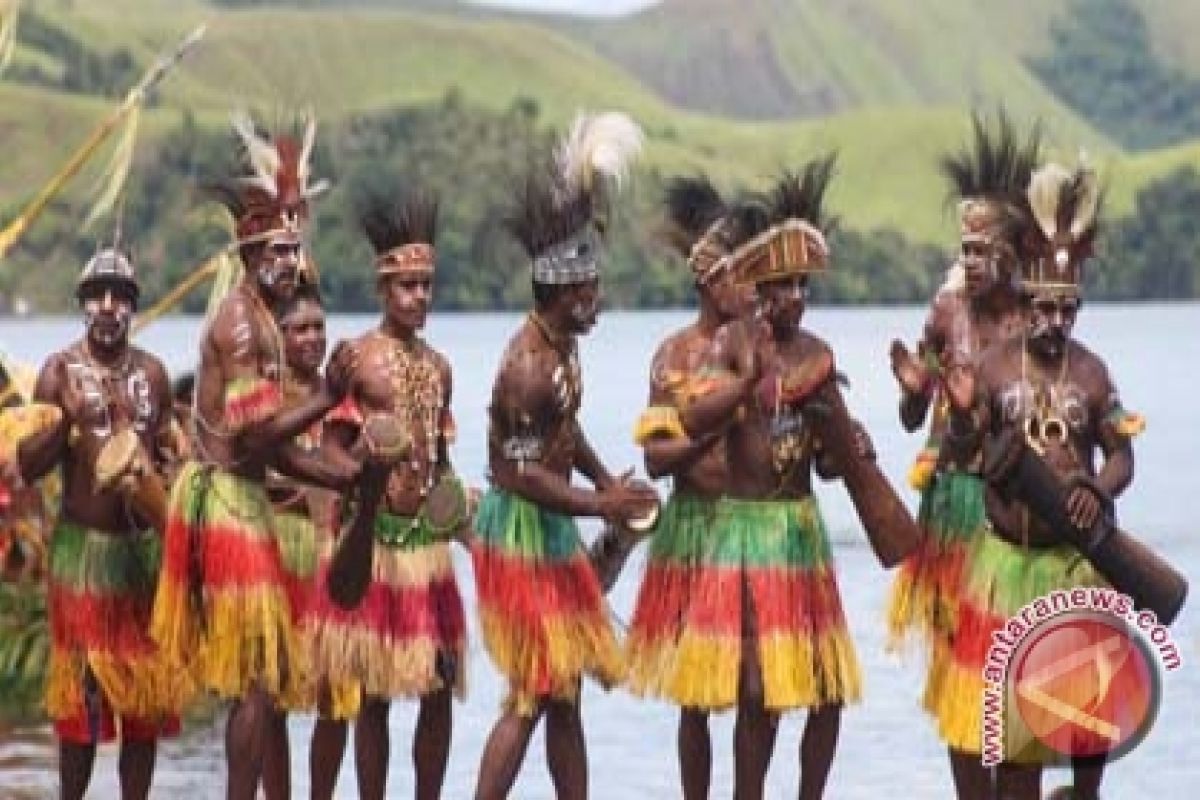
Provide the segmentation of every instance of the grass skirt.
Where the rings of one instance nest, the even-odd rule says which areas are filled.
[[[86,704],[85,677],[89,671],[108,705],[118,715],[148,720],[178,714],[193,691],[186,675],[168,664],[148,634],[150,612],[161,553],[158,535],[154,532],[118,534],[92,530],[61,521],[53,533],[50,549],[50,605],[51,653],[45,700],[48,715],[55,720],[75,718],[84,713]]]
[[[688,611],[689,624],[682,632],[670,669],[672,678],[666,692],[682,706],[712,709],[729,708],[737,702],[744,637],[758,652],[765,706],[774,711],[855,702],[861,695],[860,669],[842,609],[829,542],[815,500],[789,501],[755,501],[724,498],[718,502],[716,529],[721,533],[710,540],[704,566],[695,575]]]
[[[982,704],[984,688],[983,671],[994,632],[1003,628],[1009,619],[1028,603],[1055,590],[1106,585],[1103,579],[1075,548],[1068,545],[1046,548],[1022,548],[988,532],[976,541],[968,558],[963,597],[960,605],[956,633],[941,682],[929,696],[928,706],[937,718],[941,737],[953,749],[978,754],[982,747]]]
[[[169,505],[163,564],[151,624],[152,634],[172,663],[190,670],[200,685],[224,698],[240,698],[256,684],[284,707],[300,703],[308,695],[302,646],[296,630],[272,510],[263,485],[212,467],[189,461],[175,482]]]
[[[987,529],[983,482],[977,475],[957,471],[943,471],[934,475],[921,497],[919,519],[924,535],[916,551],[901,564],[892,587],[888,613],[889,650],[899,650],[908,638],[919,635],[928,649],[927,677],[922,703],[932,714],[936,696],[941,690],[949,663],[963,587],[963,569],[972,545]]]
[[[371,582],[360,605],[349,612],[338,607],[325,592],[333,543],[322,559],[317,583],[323,589],[314,600],[309,622],[315,676],[328,679],[333,695],[332,717],[345,719],[356,714],[358,702],[352,687],[358,687],[368,695],[386,698],[419,696],[448,687],[462,695],[465,690],[465,613],[454,575],[449,543],[437,541],[419,516],[414,529],[410,518],[381,513],[376,519],[377,540],[374,546]],[[405,529],[405,543],[397,546],[382,543],[389,530]]]
[[[607,614],[602,592],[581,542],[574,518],[543,509],[513,494],[492,487],[480,502],[475,525],[477,536],[472,551],[484,643],[494,663],[509,683],[510,693],[505,705],[524,715],[532,715],[540,698],[576,700],[581,676],[588,673],[607,688],[625,676],[622,655]]]

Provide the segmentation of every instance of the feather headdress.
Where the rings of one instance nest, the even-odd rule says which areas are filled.
[[[435,248],[439,211],[439,200],[435,194],[418,188],[396,187],[385,191],[378,189],[365,191],[355,198],[355,210],[360,225],[376,254],[376,268],[379,275],[409,272],[432,272],[435,267]]]
[[[598,276],[600,243],[608,225],[608,187],[619,188],[633,159],[640,151],[644,139],[640,127],[626,114],[618,112],[578,115],[570,130],[550,155],[534,163],[523,181],[515,207],[504,222],[533,260],[534,280],[539,283],[558,284],[578,283]]]
[[[707,176],[698,175],[687,177],[676,177],[667,182],[664,194],[665,219],[658,231],[659,238],[686,259],[698,283],[705,284],[729,265],[729,255],[734,245],[732,241],[732,221],[729,216],[730,208]]]
[[[1096,172],[1083,159],[1073,171],[1055,163],[1047,164],[1033,172],[1026,194],[1028,222],[1026,233],[1022,240],[1022,260],[1025,267],[1024,282],[1028,291],[1050,288],[1078,290],[1083,264],[1093,253],[1103,192]]]
[[[799,172],[785,171],[771,191],[759,200],[769,227],[756,235],[740,248],[735,256],[737,274],[743,283],[758,283],[825,270],[830,253],[824,233],[834,222],[826,213],[824,206],[825,196],[834,172],[836,155],[830,154],[809,162]]]
[[[311,182],[311,161],[316,135],[316,120],[311,114],[306,114],[299,139],[292,135],[269,136],[260,133],[249,114],[236,111],[230,119],[241,149],[241,172],[208,186],[210,193],[229,210],[235,221],[236,234],[240,242],[262,241],[274,235],[289,234],[298,235],[307,222],[310,202],[329,187],[326,181]]]

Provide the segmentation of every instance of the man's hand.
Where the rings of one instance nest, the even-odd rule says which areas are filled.
[[[968,412],[973,408],[975,392],[975,377],[973,368],[968,365],[958,364],[949,368],[944,374],[944,386],[951,405],[955,411]]]
[[[927,389],[931,377],[928,371],[918,358],[899,340],[895,339],[891,344],[889,352],[891,367],[893,373],[905,393],[913,395],[923,394]]]
[[[1085,485],[1078,485],[1068,493],[1066,508],[1069,520],[1077,529],[1085,531],[1090,530],[1098,520],[1104,505],[1093,489]]]
[[[600,491],[600,504],[601,516],[612,524],[623,527],[631,520],[644,516],[660,502],[657,493],[651,485],[641,480],[632,479],[632,470],[625,473],[616,481],[608,487]]]
[[[325,375],[325,381],[327,389],[332,397],[339,400],[349,393],[354,375],[357,370],[359,355],[358,349],[352,342],[340,341],[336,346],[329,360]]]
[[[869,434],[864,426],[857,419],[852,419],[853,436],[854,446],[859,457],[868,461],[874,461],[876,458],[876,452]]]

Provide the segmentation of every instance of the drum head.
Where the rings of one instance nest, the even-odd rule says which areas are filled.
[[[382,413],[374,413],[365,418],[363,425],[363,434],[375,455],[390,459],[398,459],[404,457],[411,447],[411,440],[408,432],[398,416]]]
[[[110,487],[125,475],[130,469],[140,446],[139,438],[131,428],[126,428],[114,435],[102,448],[97,457],[95,471],[98,485],[101,489]]]
[[[431,528],[441,536],[450,536],[467,521],[467,496],[462,482],[455,476],[446,475],[429,491],[424,508],[424,515]]]

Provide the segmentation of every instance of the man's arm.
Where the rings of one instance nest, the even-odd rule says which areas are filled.
[[[652,360],[648,407],[638,422],[635,439],[643,449],[645,468],[652,479],[687,471],[720,440],[720,435],[715,433],[696,439],[689,436],[684,428],[678,408],[676,393],[686,388],[681,385],[693,377],[672,369],[672,349],[669,343],[661,347]]]
[[[945,337],[941,333],[946,313],[939,296],[935,297],[926,319],[916,353],[910,353],[899,340],[894,340],[890,352],[892,370],[900,386],[899,416],[904,429],[909,432],[917,431],[924,423],[934,394],[936,377],[925,360],[939,352]]]
[[[502,454],[491,463],[492,478],[498,485],[550,510],[569,515],[612,518],[632,516],[640,505],[654,501],[653,493],[629,487],[617,481],[600,490],[591,490],[573,486],[567,478],[543,466],[540,460],[542,453],[524,454],[523,449],[545,447],[541,426],[531,421],[551,418],[555,401],[554,389],[549,375],[541,368],[535,356],[525,356],[518,362],[509,366],[508,395],[501,400],[505,405],[498,413],[509,420],[526,421],[530,424],[511,424],[508,432],[511,441],[501,443]]]
[[[1104,457],[1103,463],[1095,479],[1095,484],[1114,499],[1131,484],[1134,473],[1134,458],[1131,438],[1139,433],[1143,424],[1137,415],[1132,415],[1123,408],[1118,391],[1111,381],[1107,369],[1101,366],[1097,396],[1100,401],[1096,406],[1093,419],[1097,420],[1098,442]]]
[[[690,438],[700,440],[723,431],[734,418],[739,409],[749,398],[759,378],[759,360],[755,351],[755,344],[736,323],[723,327],[717,334],[704,372],[712,375],[711,386],[703,387],[701,391],[680,413],[684,428]]]
[[[281,390],[278,383],[266,380],[259,373],[258,352],[254,337],[254,320],[244,301],[235,300],[226,307],[213,323],[213,345],[221,369],[224,389],[224,425],[234,434],[237,447],[243,453],[263,454],[273,452],[325,415],[345,393],[346,357],[340,344],[331,358],[329,372],[334,374],[334,380],[326,380],[319,390],[295,406],[287,409],[281,409]]]
[[[573,423],[575,431],[575,453],[574,468],[586,477],[598,489],[605,489],[612,485],[615,480],[598,456],[578,421],[576,419]]]
[[[53,469],[66,455],[68,436],[72,422],[72,411],[66,408],[64,403],[65,367],[60,357],[56,355],[49,359],[38,376],[33,397],[33,401],[55,405],[64,411],[61,418],[52,428],[27,438],[18,448],[18,461],[22,478],[27,483],[34,483]]]

